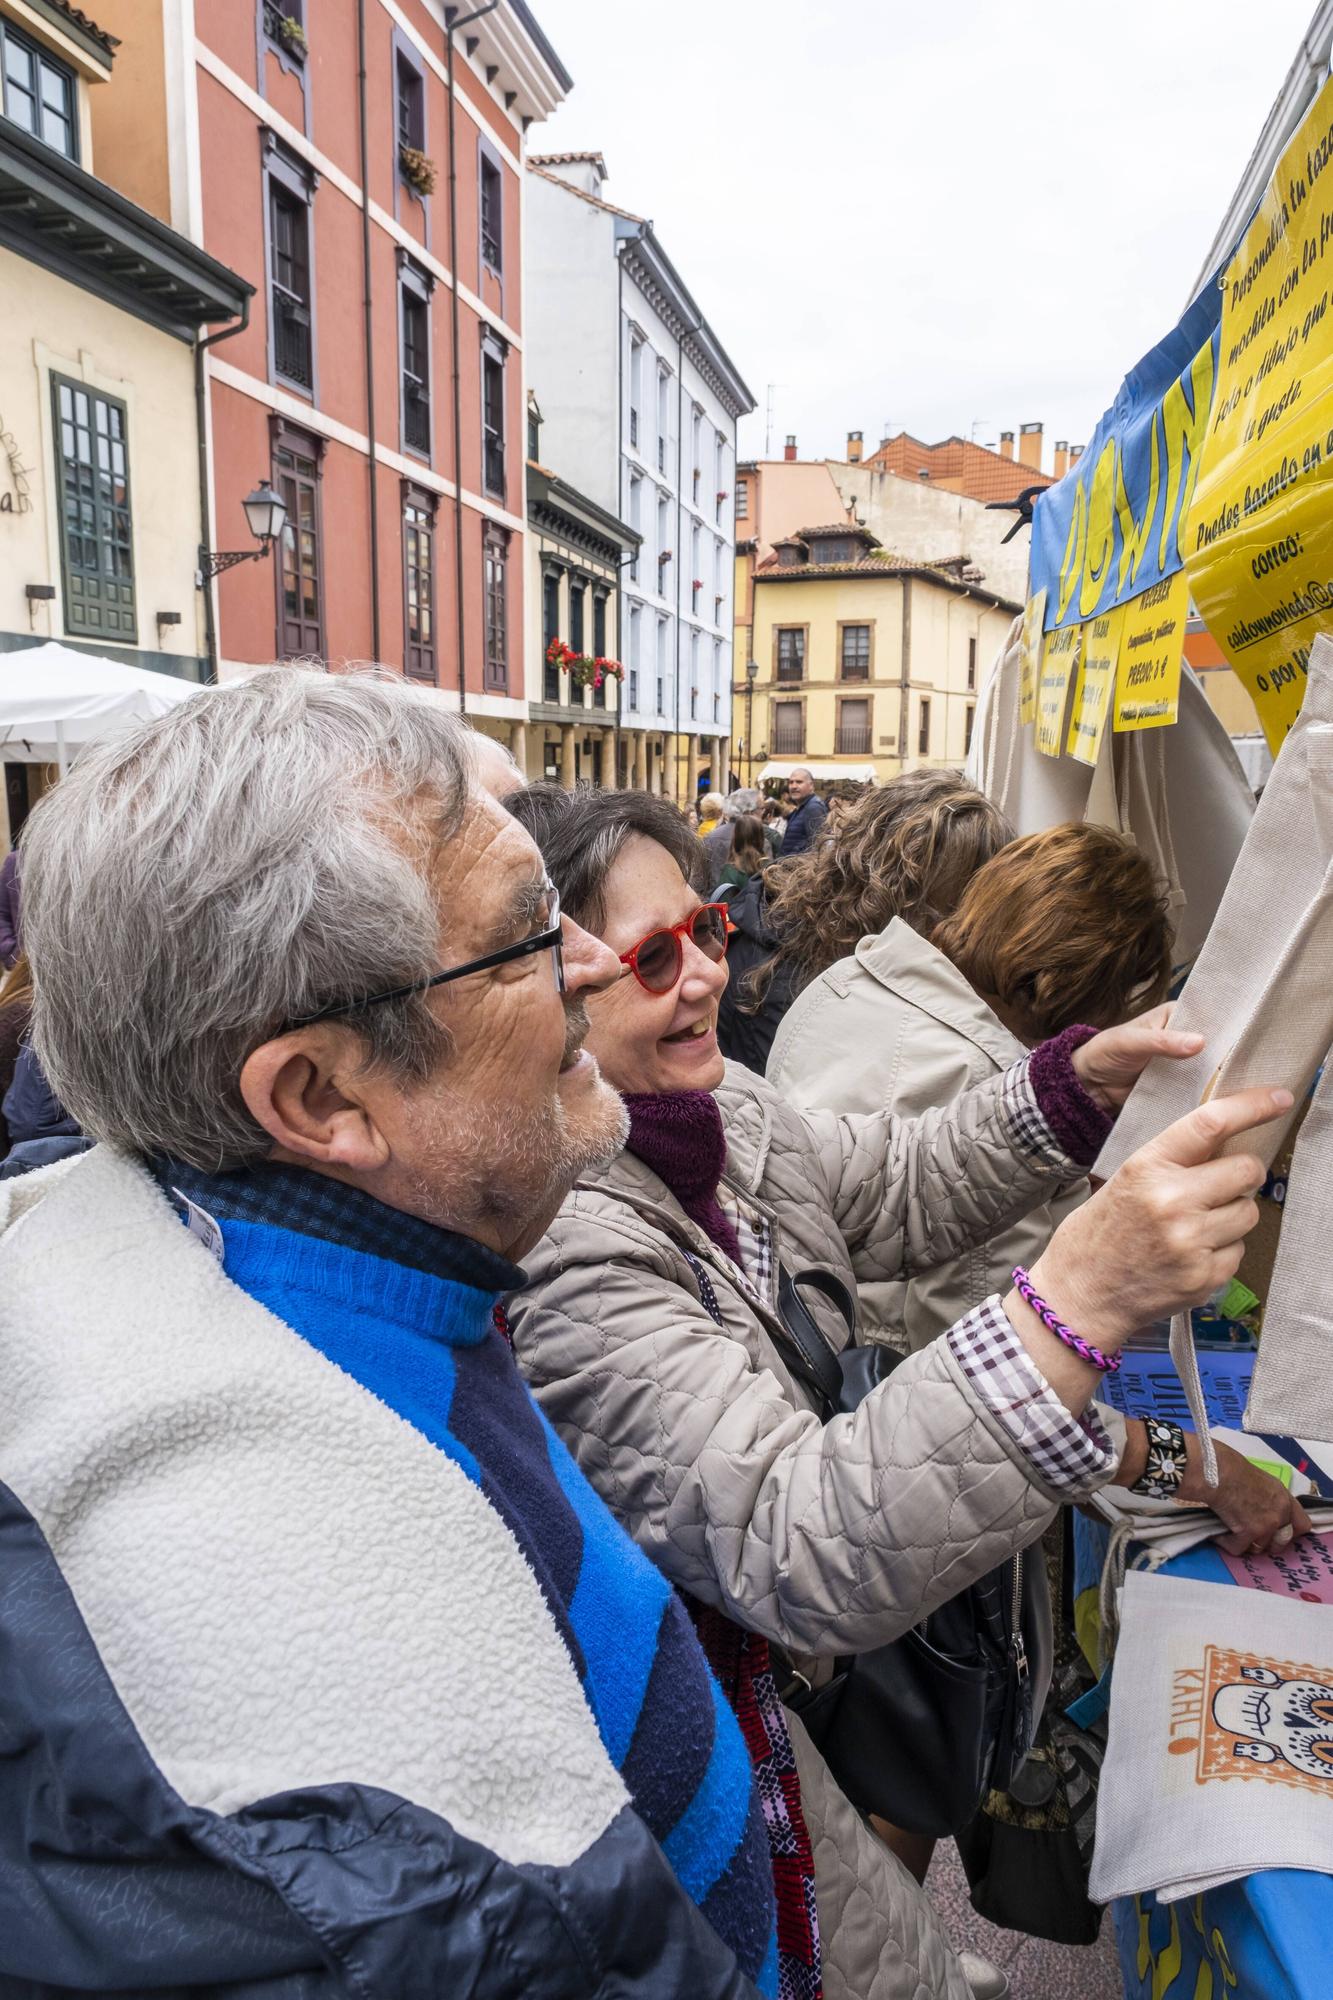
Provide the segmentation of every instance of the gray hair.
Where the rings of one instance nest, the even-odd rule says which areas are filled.
[[[762,794],[755,788],[741,788],[729,793],[725,803],[725,816],[731,821],[757,812],[762,802]]]
[[[470,792],[470,758],[462,725],[433,697],[379,671],[335,675],[284,666],[197,694],[163,718],[88,754],[37,806],[24,828],[24,937],[34,976],[33,1043],[57,1095],[90,1136],[145,1153],[162,1152],[203,1169],[231,1167],[266,1157],[272,1142],[249,1114],[239,1090],[240,1071],[251,1052],[292,1020],[427,976],[437,968],[441,916],[426,869],[433,852],[458,831]],[[429,1074],[449,1045],[423,994],[347,1013],[367,1063],[417,1081]]]
[[[598,934],[605,921],[605,892],[608,875],[629,839],[636,835],[657,842],[676,862],[685,880],[700,890],[706,867],[702,847],[679,811],[668,799],[637,790],[615,791],[581,787],[569,793],[553,783],[542,783],[513,794],[504,801],[509,813],[523,825],[540,848],[565,912],[581,925]]]

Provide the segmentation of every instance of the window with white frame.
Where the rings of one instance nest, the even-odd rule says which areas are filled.
[[[640,444],[640,413],[642,409],[643,375],[643,340],[632,329],[630,333],[629,374],[629,437],[631,447],[637,450]]]
[[[665,473],[667,466],[667,451],[669,431],[670,403],[670,372],[659,363],[657,386],[657,440],[656,447],[658,472]]]
[[[639,605],[631,605],[629,619],[628,704],[631,709],[637,710],[639,703],[639,693],[642,615]]]
[[[656,710],[659,716],[665,714],[665,692],[668,662],[669,630],[669,619],[659,614],[657,622],[656,647]]]
[[[667,494],[659,492],[657,505],[656,586],[659,594],[665,595],[669,563],[672,559],[669,536],[669,504]]]
[[[643,481],[641,475],[631,472],[628,485],[628,513],[629,525],[641,535],[642,531],[642,493]],[[640,561],[641,547],[636,547],[631,557],[629,568],[631,580],[638,582],[640,575]]]

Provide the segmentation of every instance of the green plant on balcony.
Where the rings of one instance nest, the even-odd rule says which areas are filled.
[[[436,185],[437,171],[434,161],[420,149],[402,144],[399,151],[399,164],[404,179],[417,195],[424,198],[432,194]]]
[[[303,61],[308,53],[307,39],[301,22],[293,15],[279,16],[277,24],[277,38],[288,52]]]

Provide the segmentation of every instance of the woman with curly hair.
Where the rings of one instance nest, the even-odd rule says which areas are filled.
[[[754,879],[733,901],[729,911],[736,928],[727,953],[731,977],[718,1018],[719,1045],[726,1056],[762,1073],[781,1020],[797,994],[828,967],[853,952],[861,939],[880,932],[895,916],[923,933],[952,911],[971,876],[1014,836],[1005,815],[955,771],[934,769],[905,773],[839,809],[818,846]]]

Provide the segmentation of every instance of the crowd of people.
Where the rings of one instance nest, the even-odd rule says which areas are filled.
[[[1170,915],[1148,863],[1117,835],[1075,825],[1023,839],[955,772],[920,772],[826,803],[798,770],[781,807],[748,790],[704,798],[696,822],[650,793],[535,786],[428,697],[390,676],[280,669],[209,691],[81,761],[33,810],[0,896],[14,889],[0,1043],[9,1154],[0,1188],[1,1717],[0,1986],[13,1994],[155,1992],[295,2000],[331,1995],[642,2000],[995,2000],[1005,1976],[946,1937],[923,1886],[929,1815],[849,1754],[829,1715],[849,1676],[1037,1546],[1066,1508],[1107,1483],[1208,1501],[1242,1550],[1281,1547],[1309,1524],[1284,1487],[1231,1453],[1208,1489],[1192,1437],[1161,1441],[1092,1400],[1104,1368],[1139,1327],[1213,1295],[1236,1271],[1262,1169],[1226,1146],[1291,1100],[1262,1088],[1205,1103],[1095,1188],[1087,1172],[1144,1064],[1197,1051],[1169,1022]],[[1020,1763],[1051,1672],[1053,1608],[1037,1563],[1001,1670],[1021,1687]],[[29,1131],[36,1085],[67,1130]]]

